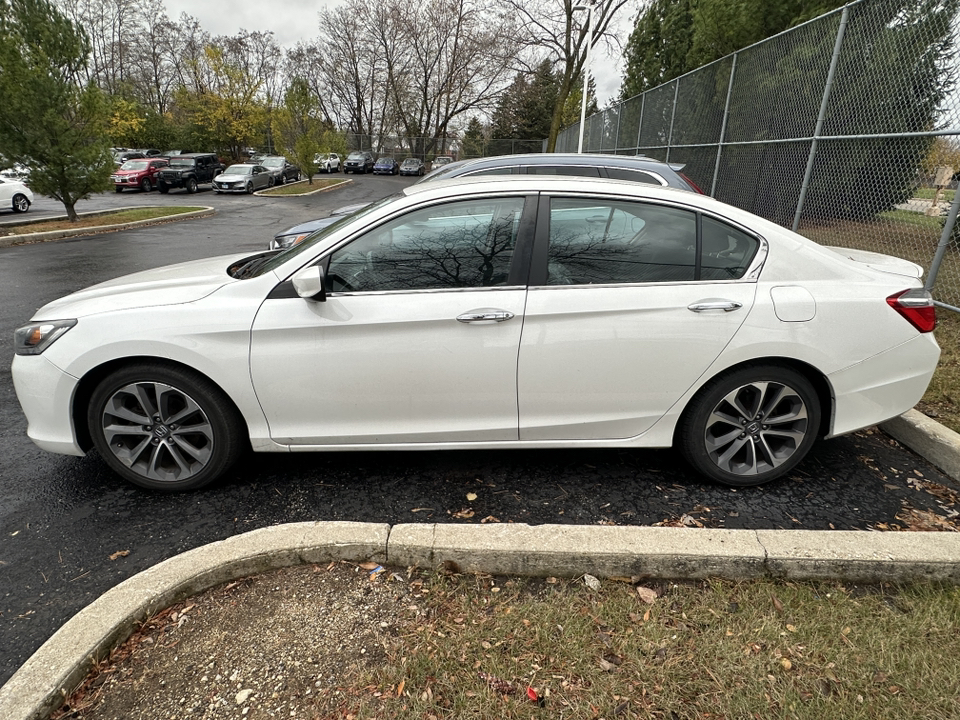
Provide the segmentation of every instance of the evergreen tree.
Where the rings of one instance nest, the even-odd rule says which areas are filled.
[[[22,164],[30,169],[30,184],[35,191],[61,201],[71,221],[77,221],[75,206],[78,201],[110,187],[109,175],[114,169],[108,138],[110,117],[109,106],[100,90],[91,83],[83,81],[90,49],[88,36],[47,0],[0,0],[0,152],[8,161]]]

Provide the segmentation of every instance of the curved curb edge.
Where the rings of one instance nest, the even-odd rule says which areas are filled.
[[[354,182],[354,179],[339,178],[340,182],[333,185],[308,192],[293,194],[270,194],[269,191],[275,188],[269,188],[266,190],[255,191],[252,195],[271,198],[285,198],[302,197],[331,191],[337,189]],[[307,182],[302,180],[296,182]]]
[[[579,576],[586,572],[601,576],[641,576],[679,579],[771,577],[797,579],[841,579],[858,582],[932,580],[960,583],[960,533],[882,533],[851,531],[685,529],[649,527],[499,524],[495,525],[409,524],[394,525],[346,522],[310,522],[281,525],[252,531],[179,554],[120,583],[75,615],[35,652],[0,690],[0,716],[6,720],[45,720],[83,679],[95,661],[103,657],[155,612],[187,597],[229,580],[283,567],[336,560],[365,561],[431,568],[441,563],[458,571],[535,576]]]
[[[162,224],[174,221],[212,216],[217,210],[211,206],[201,206],[201,209],[190,212],[118,224],[74,229],[61,230],[15,235],[0,235],[0,247],[8,247],[16,245],[60,239],[77,236],[98,234],[145,226]],[[46,218],[43,220],[53,220],[65,218]],[[137,209],[137,206],[123,209]],[[140,206],[144,207],[164,207],[162,206]]]
[[[905,413],[881,424],[880,429],[919,455],[954,479],[960,481],[960,434],[918,411],[911,409]]]

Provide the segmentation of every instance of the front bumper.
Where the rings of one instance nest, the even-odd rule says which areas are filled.
[[[78,379],[62,371],[42,355],[34,356],[15,355],[11,369],[15,391],[28,422],[27,436],[41,449],[55,453],[79,456],[86,455],[77,441],[71,411],[73,397],[78,384]]]
[[[246,193],[246,187],[244,184],[234,183],[213,183],[213,187],[217,192],[238,193]]]

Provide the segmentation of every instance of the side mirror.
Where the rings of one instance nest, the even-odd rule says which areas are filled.
[[[326,299],[325,294],[324,273],[321,265],[314,265],[298,271],[292,278],[291,281],[298,296],[307,300],[321,302],[325,302]]]

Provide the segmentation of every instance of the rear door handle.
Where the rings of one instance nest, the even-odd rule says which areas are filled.
[[[483,309],[471,310],[456,317],[457,321],[464,323],[489,323],[493,322],[500,323],[512,319],[515,315],[508,311],[500,309],[484,308]]]
[[[706,299],[690,305],[689,304],[688,309],[694,312],[717,311],[731,312],[742,307],[742,303],[724,299]]]

